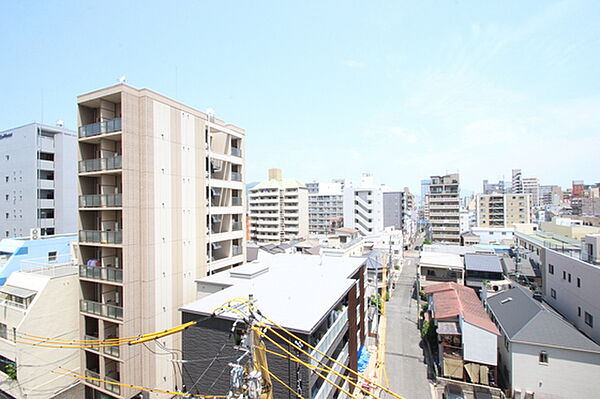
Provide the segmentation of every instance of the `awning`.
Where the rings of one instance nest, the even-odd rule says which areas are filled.
[[[35,295],[37,292],[35,291],[23,288],[6,285],[1,287],[0,288],[0,292],[3,293],[17,297],[25,299]]]
[[[460,330],[457,322],[438,321],[437,326],[437,331],[438,335],[461,335]]]

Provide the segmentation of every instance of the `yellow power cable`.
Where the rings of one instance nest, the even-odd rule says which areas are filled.
[[[273,339],[267,335],[263,333],[260,329],[256,327],[252,327],[257,333],[268,340],[284,352],[291,356],[291,357],[296,359],[299,363],[306,367],[310,369],[312,366],[304,362],[299,358],[293,354],[288,351]],[[347,395],[351,398],[358,399],[353,395],[352,394],[333,382],[333,381],[329,380],[325,374],[325,376],[318,372],[316,372],[317,375],[339,390]],[[333,370],[330,371],[335,374]]]
[[[307,342],[298,337],[294,334],[282,326],[279,325],[267,317],[264,316],[262,317],[272,325],[285,332],[292,337],[302,343],[306,345],[310,348],[316,351],[320,354],[337,364],[358,377],[362,377],[360,374],[347,366],[330,357]],[[397,399],[404,399],[404,398],[385,387],[375,382],[363,377],[368,383],[372,384],[386,392],[392,396]],[[252,302],[251,302],[244,298],[236,298],[229,302],[241,302],[245,304],[249,307],[253,306]]]
[[[294,390],[288,385],[271,372],[266,368],[262,365],[259,366],[265,371],[273,378],[297,396],[297,397],[301,399],[306,399],[303,397]]]
[[[62,367],[59,368],[66,371],[69,373],[64,373],[53,370],[52,373],[56,374],[69,376],[81,379],[100,382],[106,383],[123,387],[125,387],[148,392],[190,397],[207,398],[226,398],[226,395],[204,395],[196,394],[196,395],[174,391],[161,390],[159,389],[142,387],[133,385],[110,381],[104,380],[99,378],[89,377],[67,369]]]

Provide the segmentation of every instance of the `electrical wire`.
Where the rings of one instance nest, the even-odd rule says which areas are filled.
[[[262,365],[259,366],[265,371],[273,378],[285,387],[296,396],[300,399],[305,399],[304,397],[299,394],[283,381],[279,378],[277,376]]]
[[[149,392],[155,393],[159,393],[177,396],[205,398],[207,399],[212,398],[226,398],[226,395],[199,395],[201,394],[194,395],[192,394],[174,391],[161,390],[159,389],[142,387],[118,382],[105,380],[103,379],[85,376],[70,370],[60,367],[61,371],[62,370],[68,371],[66,373],[62,372],[54,371],[51,372],[60,375],[65,375],[70,376],[81,379],[92,381],[101,382],[107,384],[130,388],[132,389]]]

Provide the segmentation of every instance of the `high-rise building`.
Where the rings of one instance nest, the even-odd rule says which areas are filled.
[[[399,230],[403,230],[409,227],[411,219],[412,212],[414,208],[414,199],[408,188],[406,186],[403,191],[391,191],[383,193],[383,218],[384,227],[393,227]]]
[[[516,194],[478,194],[476,202],[477,204],[477,227],[510,227],[511,225],[523,223],[531,223],[531,198],[529,194]]]
[[[521,169],[512,169],[512,188],[511,192],[515,194],[531,194],[531,203],[532,207],[536,207],[540,206],[540,186],[538,178],[532,177],[523,177],[522,174]]]
[[[513,169],[512,172],[512,182],[511,191],[512,193],[521,194],[523,193],[523,188],[522,173],[521,169]]]
[[[460,245],[460,219],[459,174],[455,173],[442,176],[431,176],[431,180],[429,198],[429,220],[431,228],[432,238],[434,241],[456,245]]]
[[[30,235],[31,228],[37,228],[40,235],[49,235],[75,232],[77,225],[77,214],[76,191],[77,174],[76,170],[77,160],[76,156],[77,140],[76,133],[61,126],[49,126],[37,123],[31,124],[0,132],[0,237],[21,237]]]
[[[245,263],[243,209],[245,131],[204,113],[147,89],[136,89],[123,83],[78,96],[79,154],[79,255],[83,264],[80,270],[81,324],[82,335],[90,339],[113,339],[160,331],[181,324],[180,306],[196,298],[195,278]],[[181,389],[181,375],[175,371],[170,355],[161,348],[181,349],[180,336],[172,335],[161,339],[161,347],[156,344],[84,349],[81,355],[82,373],[99,379],[172,391]],[[85,380],[86,398],[130,398],[139,393],[133,388]]]
[[[281,169],[269,169],[268,180],[260,183],[250,189],[248,202],[251,227],[251,240],[261,243],[280,243],[297,239],[307,239],[309,232],[309,219],[308,190],[305,185],[294,179],[282,178]]]
[[[431,180],[429,179],[425,179],[421,180],[421,190],[420,205],[423,206],[425,205],[426,199],[429,193],[429,185],[431,184]]]
[[[344,183],[342,179],[330,182],[313,182],[305,184],[309,192],[309,230],[310,234],[320,235],[330,233],[333,223],[343,218],[343,191]]]

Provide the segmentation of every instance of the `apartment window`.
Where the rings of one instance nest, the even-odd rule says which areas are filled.
[[[581,307],[578,307],[578,317],[581,317]]]
[[[568,276],[568,282],[571,283],[571,273],[569,273]]]
[[[539,362],[543,364],[547,364],[548,362],[548,355],[546,351],[541,351],[539,354]]]
[[[554,274],[554,265],[550,264],[549,265],[549,272],[550,274]]]
[[[566,280],[566,271],[563,271],[563,278],[562,276],[563,280]]]
[[[593,316],[587,312],[585,312],[585,322],[588,326],[593,327]]]
[[[581,279],[579,278],[577,278],[577,287],[580,288],[581,286]]]
[[[57,258],[57,251],[53,251],[48,253],[48,261],[51,262],[56,262]]]
[[[556,293],[555,289],[552,289],[551,287],[551,297],[554,299],[556,299]]]
[[[0,338],[7,339],[7,325],[2,323],[0,323]]]

